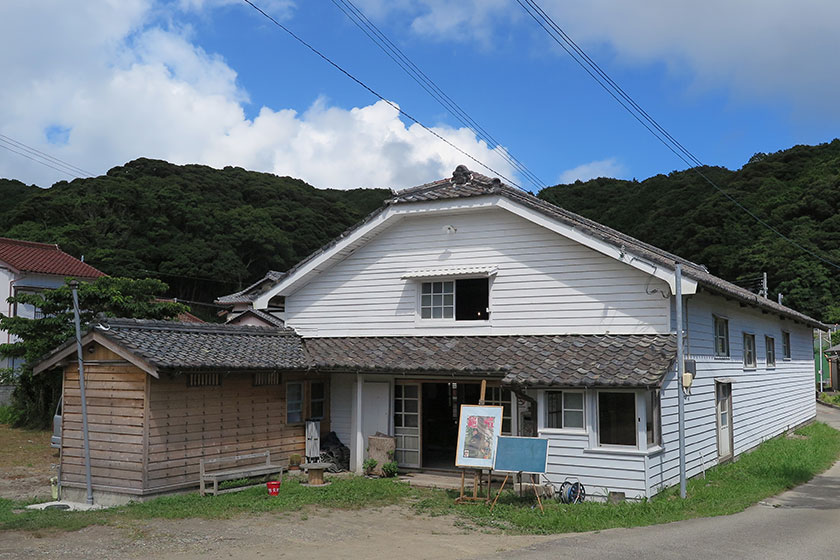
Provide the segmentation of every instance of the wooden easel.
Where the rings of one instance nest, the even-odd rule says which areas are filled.
[[[535,482],[534,477],[535,475],[531,474],[531,478],[534,491],[538,504],[542,513],[544,510],[539,493],[537,488],[538,484],[538,478]],[[490,510],[492,512],[495,506],[497,501],[503,490],[505,485],[511,474],[506,472],[505,477],[497,494],[495,498],[492,503]],[[522,473],[519,471],[518,475],[520,479],[520,489],[521,487],[521,477]],[[490,490],[488,484],[488,495]]]
[[[482,484],[483,474],[483,469],[473,469],[473,490],[471,496],[467,495],[465,489],[466,469],[462,469],[461,474],[460,495],[455,501],[456,504],[483,502],[489,503],[491,494],[490,483],[490,477],[488,473],[488,484],[486,496],[480,496],[479,491]]]
[[[473,487],[472,496],[468,496],[465,491],[465,482],[467,469],[461,468],[461,474],[460,495],[455,501],[456,504],[484,502],[489,504],[491,493],[491,473],[488,474],[487,487],[487,497],[479,496],[479,491],[482,484],[483,474],[483,469],[473,469]],[[486,380],[481,380],[480,395],[478,404],[481,406],[485,405],[486,385]]]

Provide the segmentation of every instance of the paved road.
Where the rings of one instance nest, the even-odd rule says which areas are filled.
[[[840,559],[840,463],[836,463],[831,469],[804,485],[734,515],[690,520],[657,526],[627,529],[617,529],[594,533],[568,535],[491,558],[497,558],[533,560],[571,558],[578,560],[635,558],[647,560],[667,559],[714,560],[752,559],[771,560],[835,560]],[[818,405],[818,419],[840,430],[840,410]]]

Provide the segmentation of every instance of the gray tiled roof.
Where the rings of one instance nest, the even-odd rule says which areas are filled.
[[[627,251],[654,263],[672,270],[677,262],[683,265],[683,274],[709,290],[799,321],[816,328],[827,329],[827,326],[808,316],[769,299],[760,296],[713,275],[704,267],[591,220],[558,207],[531,194],[504,184],[498,178],[492,179],[459,165],[452,178],[438,181],[396,192],[394,197],[389,200],[388,204],[419,202],[491,195],[498,195],[517,202],[618,248],[624,247]]]
[[[237,315],[228,322],[234,322],[244,315],[249,314],[260,319],[265,322],[268,326],[283,327],[285,326],[284,320],[270,313],[260,310],[250,308]]]
[[[309,338],[304,341],[313,368],[364,372],[482,376],[491,375],[502,377],[504,383],[516,386],[545,387],[641,387],[658,386],[674,361],[676,353],[676,341],[674,335],[569,335],[535,336],[484,336]]]
[[[219,297],[215,301],[217,304],[224,305],[239,303],[250,303],[257,299],[260,295],[269,289],[275,284],[286,276],[284,272],[269,270],[264,277],[244,289],[234,293]]]
[[[108,330],[95,330],[161,370],[269,370],[306,368],[307,362],[300,339],[292,330],[283,328],[186,323],[169,321],[126,319],[109,319]]]

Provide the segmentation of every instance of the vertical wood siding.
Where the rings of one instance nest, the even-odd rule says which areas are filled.
[[[686,455],[687,475],[691,477],[702,472],[704,460],[707,468],[717,464],[718,458],[715,398],[715,378],[732,379],[732,419],[734,450],[736,455],[751,449],[766,440],[816,417],[813,382],[812,329],[788,320],[728,301],[721,297],[702,293],[689,298],[686,317],[688,333],[686,357],[697,361],[697,374],[689,396],[686,400]],[[678,410],[676,377],[672,372],[663,388],[662,397],[662,427],[664,452],[651,457],[649,486],[651,495],[668,486],[678,483]],[[729,324],[730,359],[714,357],[713,314],[728,318]],[[756,335],[757,367],[750,370],[743,367],[743,331]],[[765,335],[775,338],[776,368],[767,368],[765,356]],[[791,361],[782,358],[782,330],[790,331],[792,354]]]
[[[668,287],[659,280],[506,211],[497,209],[466,212],[445,216],[416,216],[403,219],[342,261],[286,298],[287,323],[305,336],[374,336],[464,334],[519,334],[664,333],[668,331],[668,301],[660,295]],[[400,278],[408,271],[458,266],[498,266],[498,274],[491,280],[490,323],[471,321],[432,326],[417,319],[417,280]],[[443,232],[448,224],[458,229],[453,235]]]
[[[149,491],[178,486],[194,486],[198,484],[199,459],[230,456],[271,450],[273,462],[284,464],[292,453],[303,454],[305,449],[304,423],[285,425],[285,383],[300,376],[283,375],[281,385],[253,387],[250,374],[232,374],[223,378],[221,386],[187,387],[185,378],[181,376],[151,381],[149,419],[149,444],[148,487]],[[329,429],[329,418],[322,423],[322,429]]]
[[[143,433],[146,374],[105,349],[95,345],[95,353],[85,353],[85,376],[91,462],[92,483],[93,489],[110,490],[120,489],[133,493],[141,493],[143,481]],[[85,487],[85,474],[78,365],[74,363],[65,369],[61,463],[61,483],[66,486]]]

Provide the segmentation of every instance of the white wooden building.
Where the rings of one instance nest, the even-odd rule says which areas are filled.
[[[462,167],[451,178],[396,193],[381,209],[303,262],[245,297],[256,310],[283,307],[285,324],[302,336],[313,370],[329,374],[329,406],[332,429],[351,447],[351,464],[360,471],[368,436],[380,431],[397,436],[397,459],[403,468],[450,468],[454,465],[455,421],[460,404],[477,402],[479,380],[490,379],[488,402],[505,405],[503,431],[549,439],[549,479],[558,484],[570,476],[581,480],[592,496],[622,491],[630,499],[649,497],[678,481],[678,456],[675,312],[675,264],[682,263],[687,358],[697,371],[686,405],[687,468],[689,477],[815,417],[811,345],[812,329],[825,327],[820,322],[713,276],[704,268]]]

